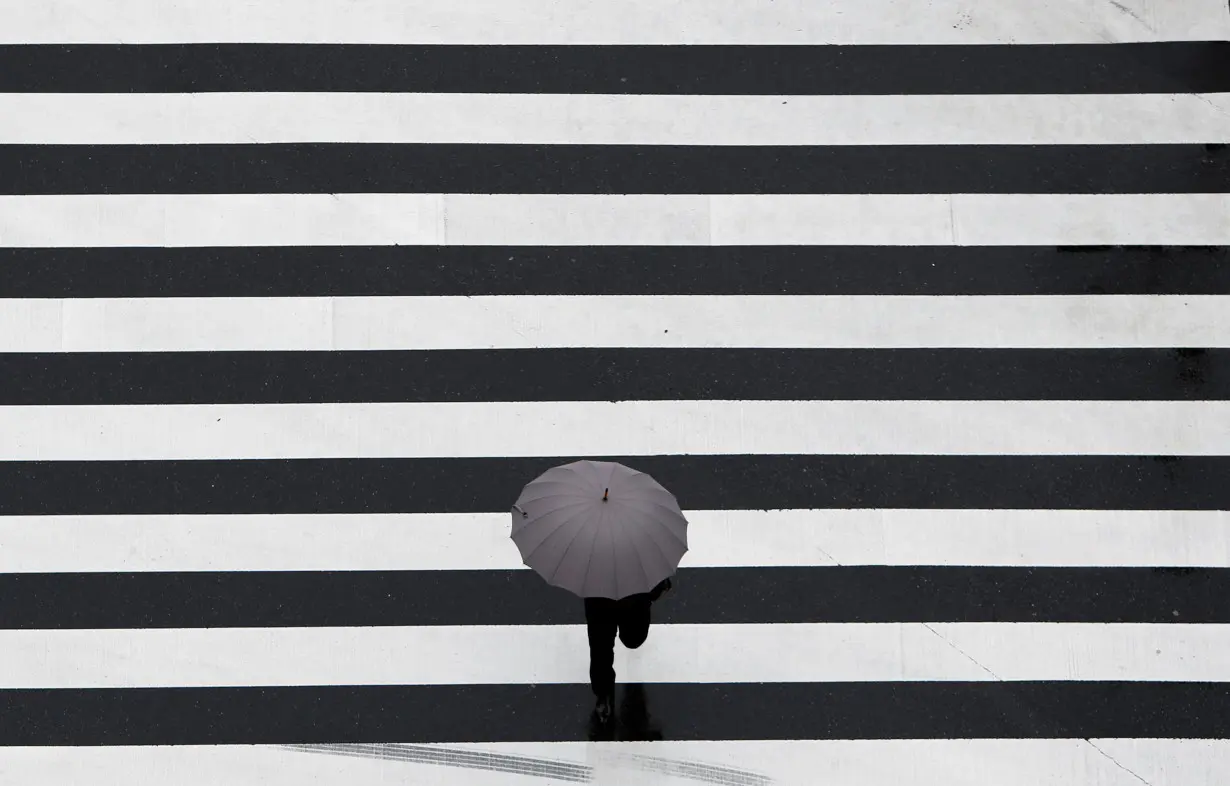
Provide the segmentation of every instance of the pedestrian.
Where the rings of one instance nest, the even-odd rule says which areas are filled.
[[[591,688],[597,700],[595,711],[599,720],[605,723],[611,718],[615,686],[614,655],[614,643],[617,635],[622,644],[629,649],[638,649],[647,638],[651,622],[651,607],[672,585],[669,577],[656,585],[650,592],[631,595],[618,600],[598,597],[584,598],[584,604],[590,655],[590,678]]]
[[[688,547],[686,519],[675,496],[647,474],[615,462],[581,460],[553,467],[525,486],[511,510],[510,536],[525,563],[552,586],[560,587],[584,600],[590,655],[590,683],[598,700],[594,712],[603,722],[611,717],[614,691],[614,643],[617,636],[630,650],[642,646],[649,632],[652,605],[670,586]]]

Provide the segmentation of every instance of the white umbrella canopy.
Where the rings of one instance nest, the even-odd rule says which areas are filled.
[[[511,536],[525,563],[551,584],[583,597],[621,598],[650,591],[661,581],[673,575],[687,549],[687,522],[675,497],[647,474],[614,462],[580,461],[552,468],[527,485],[512,508]]]

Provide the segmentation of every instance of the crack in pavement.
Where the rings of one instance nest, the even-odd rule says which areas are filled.
[[[1112,756],[1104,751],[1089,739],[1083,740],[1100,754],[1110,761],[1118,767],[1147,786],[1153,786],[1150,782],[1134,771],[1122,764]]]
[[[955,204],[956,194],[948,194],[950,230],[950,241],[953,246],[961,245],[958,241],[958,233],[957,224],[955,216]]]
[[[999,682],[1006,683],[1007,681],[933,628],[930,623],[922,623],[925,628],[936,636],[949,647]],[[1081,738],[1084,743],[1088,745],[1100,755],[1131,776],[1147,786],[1154,786],[1139,774],[1121,763],[1087,738]]]
[[[1190,95],[1201,102],[1205,103],[1218,113],[1230,117],[1230,111],[1220,106],[1208,97],[1208,96],[1197,93],[1191,93]]]
[[[1156,32],[1154,26],[1139,15],[1130,8],[1122,3],[1115,0],[1109,0],[1110,4],[1122,13],[1130,17],[1138,22],[1151,32]]]

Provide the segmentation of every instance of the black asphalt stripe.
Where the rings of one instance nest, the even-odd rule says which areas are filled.
[[[406,351],[286,351],[146,353],[0,353],[0,405],[248,404],[300,403],[701,400],[1230,400],[1230,349],[617,349],[422,350]]]
[[[1192,93],[1230,91],[1230,41],[1035,45],[759,45],[625,45],[343,45],[310,44],[0,45],[0,92],[377,92],[772,95],[1019,94]]]
[[[654,607],[654,621],[661,624],[1030,622],[1079,623],[1230,623],[1230,569],[1207,568],[850,566],[812,567],[681,568],[672,593]],[[585,624],[581,600],[527,570],[479,570],[475,571],[297,572],[254,572],[0,574],[0,629],[239,628]]]
[[[1230,510],[1230,457],[1072,456],[745,455],[608,457],[649,473],[674,492],[686,509],[812,509],[817,508]],[[121,515],[160,514],[482,512],[506,510],[524,485],[548,468],[577,458],[496,458],[10,462],[0,463],[0,515]]]
[[[587,685],[378,686],[101,689],[25,689],[0,691],[0,746],[202,745],[211,744],[544,742],[619,739],[671,740],[1172,738],[1223,739],[1230,736],[1230,685],[1215,683],[1096,682],[987,682],[680,684],[621,685],[616,691],[618,726],[599,732],[590,719],[593,698]]]
[[[946,246],[510,247],[381,246],[375,247],[99,248],[0,248],[0,298],[395,296],[565,295],[949,295],[1230,294],[1230,247],[950,247]]]
[[[1047,193],[1202,193],[1230,191],[1230,149],[1195,144],[1159,145],[753,146],[549,145],[328,143],[322,144],[98,145],[0,145],[0,194],[362,193],[659,194],[833,193],[850,194]]]

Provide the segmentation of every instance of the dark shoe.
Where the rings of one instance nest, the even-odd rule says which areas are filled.
[[[598,699],[595,709],[595,713],[599,721],[604,724],[610,721],[612,714],[612,698],[609,696],[605,696]]]

